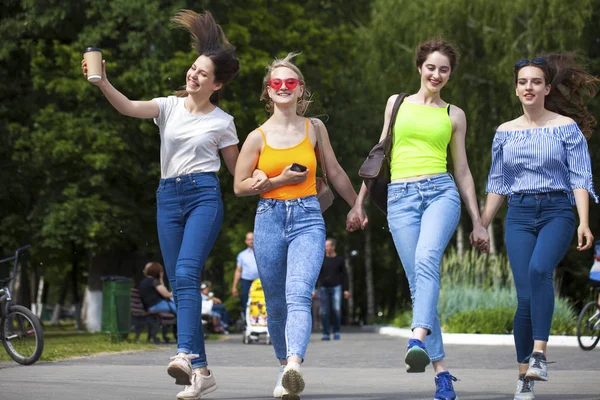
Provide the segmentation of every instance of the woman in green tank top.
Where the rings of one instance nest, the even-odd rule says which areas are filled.
[[[436,391],[434,400],[455,400],[456,396],[452,382],[458,380],[448,372],[444,362],[445,357],[437,309],[440,286],[440,263],[446,247],[454,233],[460,217],[460,197],[462,196],[473,224],[472,244],[484,250],[489,239],[486,230],[481,223],[472,175],[469,168],[465,149],[466,121],[465,113],[461,109],[442,100],[440,92],[447,82],[458,61],[457,51],[446,41],[435,39],[420,44],[416,50],[416,66],[421,78],[421,85],[418,93],[405,97],[395,121],[390,121],[393,107],[398,95],[391,96],[387,102],[383,129],[380,141],[386,137],[389,124],[393,123],[394,135],[391,160],[391,182],[388,188],[388,224],[408,279],[411,292],[413,309],[412,334],[405,356],[407,372],[424,372],[427,365],[432,361],[435,372]],[[455,180],[448,172],[446,156],[448,145],[452,154]],[[356,203],[362,204],[367,192],[364,183]]]

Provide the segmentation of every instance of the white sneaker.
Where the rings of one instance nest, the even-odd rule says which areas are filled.
[[[177,395],[177,399],[184,400],[196,400],[200,399],[204,395],[210,393],[214,391],[218,388],[213,374],[209,370],[209,375],[205,376],[201,375],[199,371],[198,372],[194,371],[191,385],[185,386],[183,391],[179,392]]]
[[[534,387],[535,381],[530,380],[526,378],[525,374],[520,374],[517,382],[517,386],[514,397],[514,400],[535,400],[534,391]]]
[[[191,363],[191,359],[199,357],[195,354],[190,354],[180,353],[170,359],[173,360],[168,364],[167,370],[168,374],[175,379],[175,383],[178,385],[191,385],[192,380],[193,370]]]
[[[273,397],[276,398],[281,398],[285,395],[283,394],[288,394],[287,390],[283,387],[282,382],[282,377],[284,372],[285,366],[281,365],[279,369],[277,381],[273,392]]]
[[[288,363],[285,367],[282,376],[282,384],[283,388],[289,392],[288,395],[283,397],[285,399],[299,399],[298,394],[302,392],[305,388],[305,384],[302,373],[300,369],[300,365],[296,363]]]

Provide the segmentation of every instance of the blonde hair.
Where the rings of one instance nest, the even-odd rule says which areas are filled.
[[[276,68],[285,67],[290,69],[297,74],[303,88],[303,94],[298,98],[298,102],[296,112],[298,116],[303,116],[311,102],[311,95],[306,87],[303,74],[297,66],[290,61],[292,59],[302,53],[290,52],[282,59],[276,58],[267,68],[267,72],[263,79],[263,89],[260,98],[260,100],[268,102],[267,103],[264,108],[271,114],[273,114],[274,109],[272,101],[268,94],[268,82],[271,78],[272,73]]]

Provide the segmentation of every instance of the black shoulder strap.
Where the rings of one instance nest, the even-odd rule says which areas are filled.
[[[388,129],[386,137],[387,142],[386,145],[386,155],[389,155],[394,141],[393,135],[394,135],[393,130],[396,118],[400,107],[405,98],[409,95],[405,93],[400,93],[397,97],[394,104],[390,118],[389,124],[388,125]]]
[[[393,127],[400,107],[402,103],[407,96],[407,94],[405,93],[400,93],[397,97],[394,104],[390,118],[388,129],[388,137],[391,133],[393,136]]]

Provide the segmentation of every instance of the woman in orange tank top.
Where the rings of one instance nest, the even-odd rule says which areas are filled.
[[[249,134],[242,148],[237,162],[234,180],[234,190],[237,196],[261,195],[256,212],[254,231],[254,252],[265,296],[269,330],[276,356],[280,363],[278,380],[272,395],[289,399],[297,399],[304,388],[304,382],[300,366],[304,359],[311,332],[311,309],[312,293],[324,259],[325,227],[316,193],[316,162],[315,148],[317,140],[321,140],[329,179],[337,191],[352,208],[347,216],[347,229],[351,231],[365,227],[368,221],[362,206],[354,206],[357,195],[348,177],[337,161],[323,123],[316,119],[312,123],[303,116],[309,103],[309,98],[301,71],[290,61],[296,54],[291,53],[283,59],[273,61],[263,81],[262,100],[266,100],[270,118],[259,128]],[[319,138],[313,125],[318,125],[321,133]]]

